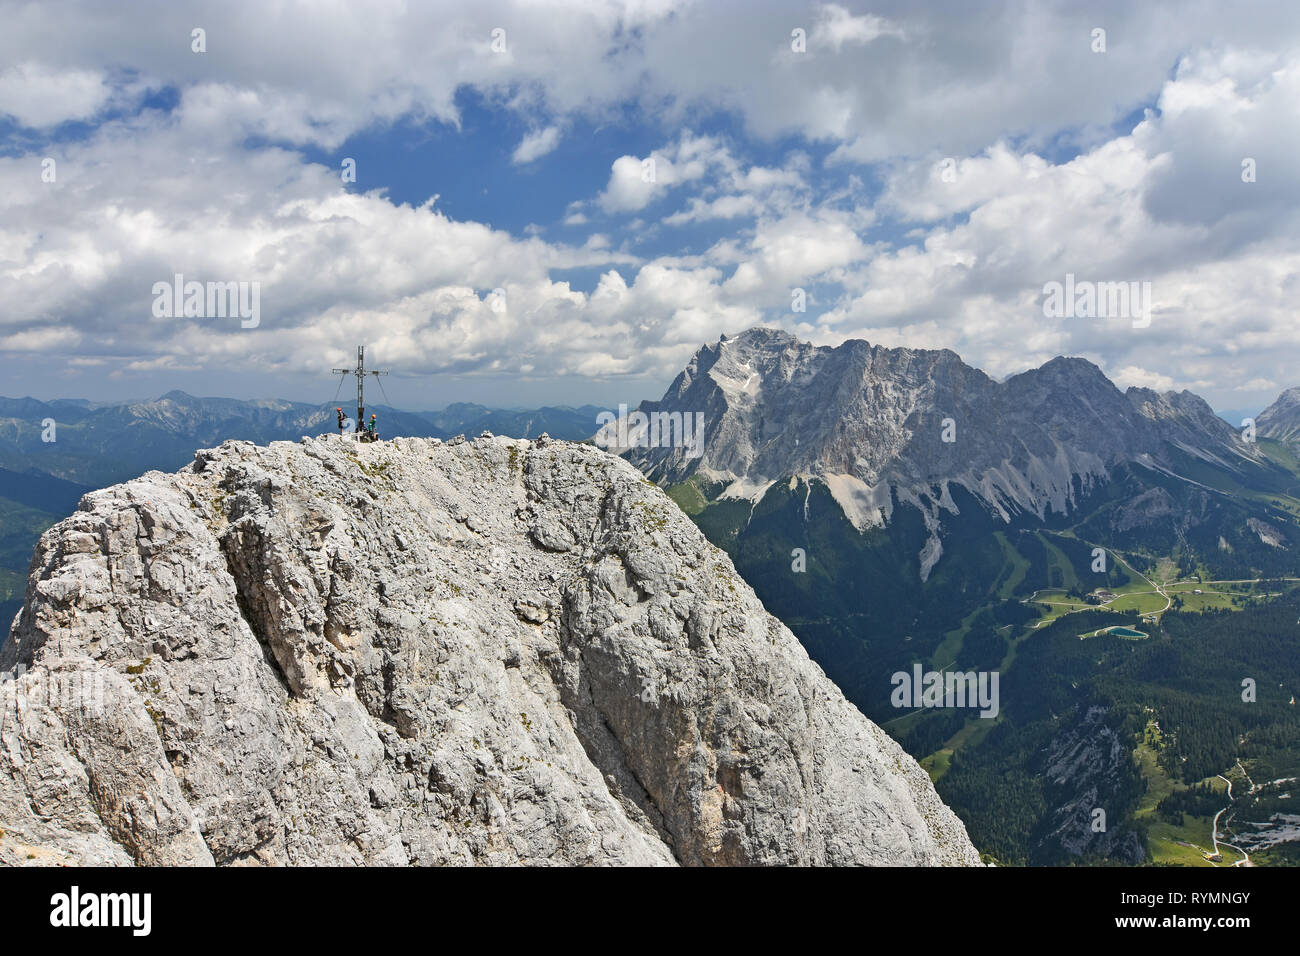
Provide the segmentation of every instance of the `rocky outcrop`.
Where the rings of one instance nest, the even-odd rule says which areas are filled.
[[[1106,708],[1093,705],[1054,736],[1047,747],[1040,773],[1047,783],[1045,794],[1049,809],[1040,827],[1045,831],[1034,849],[1038,862],[1055,863],[1077,857],[1104,858],[1123,865],[1138,866],[1146,856],[1140,836],[1126,821],[1134,808],[1134,769],[1129,745],[1110,724]]]
[[[142,864],[977,864],[963,826],[938,799],[926,774],[891,739],[857,712],[686,517],[629,465],[589,446],[485,437],[473,441],[408,439],[362,446],[331,437],[259,446],[228,441],[174,476],[157,473],[85,496],[77,513],[45,532],[33,561],[24,607],[0,656],[11,677],[0,685],[0,862]]]

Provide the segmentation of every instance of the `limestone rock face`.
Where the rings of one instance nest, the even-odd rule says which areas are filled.
[[[1003,521],[1073,511],[1081,497],[1107,482],[1115,465],[1131,463],[1175,477],[1183,470],[1170,455],[1189,455],[1233,473],[1263,460],[1259,451],[1193,393],[1131,388],[1122,393],[1097,366],[1081,358],[1058,358],[999,383],[949,350],[886,348],[852,338],[835,347],[811,345],[783,330],[758,327],[699,349],[658,402],[643,402],[636,412],[603,426],[594,437],[598,445],[620,452],[657,483],[673,486],[693,476],[721,486],[721,497],[760,500],[774,484],[792,478],[823,484],[856,529],[888,526],[897,502],[919,509],[930,535],[919,557],[922,582],[941,557],[944,527],[959,510],[952,492],[961,488]],[[1259,419],[1260,435],[1279,434],[1280,412]]]
[[[45,532],[34,559],[24,606],[0,655],[0,845],[0,862],[118,864],[978,864],[964,827],[937,797],[926,774],[890,738],[853,708],[693,524],[631,465],[590,446],[551,441],[402,439],[362,446],[332,437],[263,446],[229,441],[175,475],[156,473],[85,496],[77,513]]]

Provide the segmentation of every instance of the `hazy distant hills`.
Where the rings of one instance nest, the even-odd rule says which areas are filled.
[[[277,440],[290,440],[335,429],[335,407],[279,400],[247,400],[196,397],[174,390],[155,400],[95,405],[83,401],[0,398],[0,467],[23,473],[34,469],[70,481],[99,486],[125,480],[150,469],[173,470],[191,460],[195,448],[210,447],[232,437],[262,443]],[[367,411],[377,413],[381,434],[447,438],[460,433],[476,435],[484,430],[513,437],[535,437],[545,431],[553,437],[580,440],[594,434],[599,409],[556,407],[522,411],[504,411],[461,402],[438,412],[406,412],[379,405],[368,406]],[[55,422],[55,442],[42,441],[46,419]],[[354,416],[356,408],[344,403],[344,413]]]
[[[428,419],[439,430],[434,434],[438,437],[447,437],[460,433],[473,437],[485,430],[498,435],[520,438],[534,438],[544,433],[556,438],[571,440],[585,440],[595,433],[597,426],[596,419],[602,410],[597,406],[586,405],[576,408],[564,406],[521,411],[492,409],[478,404],[456,403],[439,412],[421,413],[421,417]]]

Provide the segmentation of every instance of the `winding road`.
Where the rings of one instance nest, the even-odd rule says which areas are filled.
[[[1213,855],[1220,855],[1219,846],[1221,842],[1223,846],[1230,848],[1241,854],[1242,859],[1234,863],[1233,866],[1250,865],[1249,853],[1237,846],[1218,839],[1218,822],[1221,815],[1230,808],[1235,799],[1232,793],[1232,782],[1221,774],[1217,776],[1227,784],[1230,804],[1217,812],[1213,820],[1212,839],[1214,844]],[[1241,766],[1239,760],[1237,766]]]

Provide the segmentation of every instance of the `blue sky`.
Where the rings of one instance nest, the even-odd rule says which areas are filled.
[[[1300,269],[1296,232],[1300,12],[1276,5],[995,3],[985,5],[782,3],[658,3],[313,4],[142,3],[121,11],[76,2],[4,3],[0,61],[0,358],[11,371],[0,393],[104,400],[167,392],[327,400],[335,385],[326,372],[366,342],[397,404],[424,409],[463,399],[497,405],[612,403],[657,397],[698,346],[757,324],[779,325],[822,345],[856,337],[892,347],[949,348],[999,378],[1067,353],[1092,359],[1118,384],[1199,391],[1220,408],[1260,408],[1296,379],[1294,301]],[[1065,321],[1044,316],[1042,288],[1068,274],[1099,282],[1150,281],[1153,305],[1149,326],[1114,317]],[[195,282],[257,283],[261,311],[253,328],[229,317],[156,314],[154,287],[179,272]],[[344,158],[356,160],[357,182],[339,178]],[[790,309],[797,289],[807,293],[806,312]]]

